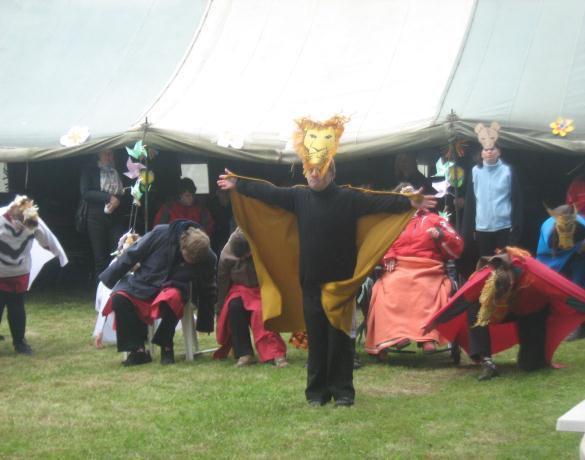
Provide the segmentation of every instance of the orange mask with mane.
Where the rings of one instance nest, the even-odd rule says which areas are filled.
[[[323,122],[314,121],[307,117],[296,119],[297,128],[293,134],[293,145],[303,164],[303,171],[304,175],[317,168],[321,177],[326,174],[333,158],[336,154],[340,138],[344,131],[344,124],[350,119],[340,115],[336,115]]]

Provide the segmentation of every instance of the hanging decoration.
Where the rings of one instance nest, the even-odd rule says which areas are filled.
[[[464,175],[465,174],[464,169],[459,166],[456,166],[454,161],[444,160],[441,156],[436,163],[436,173],[435,177],[444,177],[446,182],[451,186],[456,187],[460,187],[463,185]]]
[[[141,140],[136,142],[133,148],[125,147],[129,157],[126,164],[128,170],[123,174],[131,179],[136,179],[135,183],[130,188],[130,194],[133,198],[133,200],[130,218],[129,230],[134,232],[138,212],[137,208],[140,207],[141,200],[145,193],[149,192],[155,179],[153,171],[149,170],[147,166],[149,156],[149,152],[146,145],[145,146]],[[132,158],[138,160],[133,162]]]
[[[442,156],[447,160],[454,160],[454,153],[456,153],[458,158],[463,158],[465,155],[465,150],[469,143],[465,140],[459,140],[445,148]]]
[[[72,126],[66,134],[60,137],[60,144],[65,147],[72,147],[80,145],[87,141],[90,135],[88,127],[82,126]]]
[[[554,122],[550,123],[550,127],[553,135],[557,135],[561,137],[565,137],[574,130],[573,120],[564,118],[559,116]]]
[[[139,162],[133,162],[129,156],[126,164],[127,170],[128,171],[124,172],[124,175],[131,179],[135,179],[138,178],[141,171],[142,170],[146,168],[146,166]]]
[[[129,155],[135,159],[139,160],[139,161],[147,157],[147,152],[146,145],[143,145],[143,144],[142,140],[136,142],[133,148],[131,150],[128,146],[126,148],[128,155]]]

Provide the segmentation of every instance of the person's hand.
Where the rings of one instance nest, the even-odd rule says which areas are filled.
[[[436,198],[432,195],[423,195],[423,200],[418,200],[414,198],[410,199],[412,207],[417,209],[428,210],[435,208],[437,204]],[[421,194],[423,190],[422,186],[420,189],[416,191],[417,194]]]
[[[97,334],[95,338],[94,344],[97,349],[101,349],[105,348],[105,345],[103,343],[103,333],[101,332]]]
[[[108,204],[111,211],[115,210],[119,205],[120,203],[119,199],[114,195],[111,195]]]
[[[236,177],[229,176],[233,173],[226,168],[225,170],[225,174],[223,174],[219,175],[219,178],[217,182],[218,187],[222,190],[230,190],[236,187],[237,179]]]
[[[396,266],[396,259],[394,258],[387,258],[389,259],[384,259],[384,268],[386,272],[393,272]]]
[[[432,239],[437,239],[441,236],[441,232],[435,227],[430,227],[432,228],[427,229],[427,232]]]

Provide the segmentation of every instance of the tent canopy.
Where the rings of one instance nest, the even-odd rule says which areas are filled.
[[[585,153],[585,3],[580,0],[506,0],[374,0],[362,3],[351,0],[246,0],[128,0],[34,2],[10,0],[0,3],[0,58],[9,72],[0,73],[0,161],[15,161],[54,158],[128,144],[144,137],[147,144],[169,150],[278,162],[295,160],[289,141],[294,118],[307,115],[322,120],[338,112],[350,117],[339,152],[340,159],[399,150],[443,146],[453,134],[474,139],[473,126],[479,121],[501,123],[504,144],[532,150]],[[73,125],[87,125],[92,135],[87,143],[71,148],[59,147],[59,138]],[[573,119],[576,130],[563,140],[550,134],[549,123],[561,115]],[[451,109],[457,114],[457,122],[447,122]]]

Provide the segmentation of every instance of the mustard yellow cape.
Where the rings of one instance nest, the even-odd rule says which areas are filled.
[[[232,208],[237,222],[249,241],[261,290],[264,323],[268,329],[279,332],[288,332],[305,330],[302,303],[302,295],[299,277],[299,237],[296,217],[293,213],[245,196],[232,189],[231,196]],[[398,214],[383,213],[364,216],[358,220],[356,241],[357,251],[357,261],[352,279],[326,283],[322,285],[322,305],[332,326],[343,331],[349,335],[352,325],[352,318],[357,290],[365,278],[372,270],[406,225],[414,212],[414,209]],[[363,193],[378,193],[391,194],[391,192],[380,192],[358,189]]]

